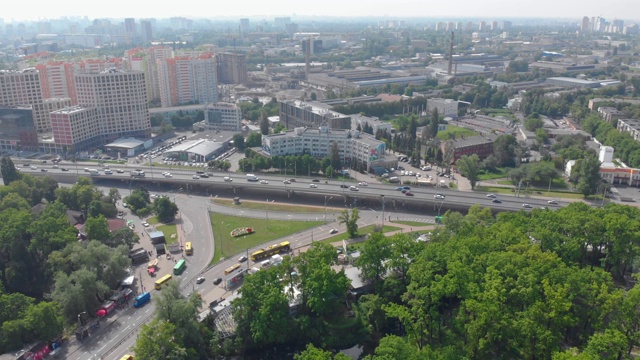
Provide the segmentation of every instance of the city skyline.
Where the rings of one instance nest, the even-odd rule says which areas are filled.
[[[369,0],[365,8],[361,3],[326,0],[319,6],[300,7],[301,3],[288,0],[276,0],[269,2],[251,0],[243,2],[243,6],[224,4],[216,5],[214,11],[210,12],[203,8],[199,2],[192,0],[180,1],[181,8],[169,7],[153,7],[119,0],[115,0],[104,6],[89,10],[85,7],[78,7],[76,3],[69,0],[60,0],[56,2],[38,1],[34,7],[24,7],[14,6],[5,8],[1,17],[6,22],[49,20],[65,17],[114,18],[166,18],[179,16],[193,18],[246,17],[267,19],[278,16],[305,17],[378,17],[401,18],[436,18],[440,17],[455,18],[571,18],[580,19],[584,16],[601,16],[606,18],[631,20],[640,19],[640,13],[632,0],[613,0],[605,3],[593,0],[584,1],[572,0],[560,2],[549,0],[540,0],[532,3],[506,2],[499,0],[486,0],[481,3],[467,0],[449,3],[441,3],[436,6],[423,5],[417,8],[415,0],[397,0],[389,7],[389,2],[380,0]]]

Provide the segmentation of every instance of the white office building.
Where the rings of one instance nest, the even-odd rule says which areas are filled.
[[[383,168],[397,167],[397,158],[386,155],[386,144],[369,135],[365,135],[356,130],[331,130],[326,126],[322,126],[317,129],[305,128],[300,128],[277,134],[262,136],[262,152],[269,156],[280,156],[309,154],[317,158],[328,157],[333,143],[337,144],[343,165],[351,164],[353,168],[357,164],[361,164],[369,172],[381,172]]]
[[[204,110],[205,116],[205,123],[209,129],[216,130],[239,131],[241,128],[241,123],[242,117],[241,110],[236,104],[219,102],[206,105]]]
[[[438,114],[447,117],[458,117],[458,101],[451,99],[435,98],[431,98],[427,100],[427,113],[431,114],[435,108],[438,110]]]

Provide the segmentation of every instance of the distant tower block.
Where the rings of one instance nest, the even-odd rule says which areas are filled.
[[[451,35],[450,48],[449,55],[449,59],[448,66],[447,75],[452,75],[453,54],[454,32],[452,30]]]
[[[310,72],[310,60],[311,38],[307,38],[306,40],[305,63],[305,78],[308,80]]]

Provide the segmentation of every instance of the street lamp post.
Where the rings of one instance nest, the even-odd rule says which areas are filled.
[[[380,196],[382,201],[382,228],[384,228],[385,212],[385,197],[382,193]]]
[[[334,197],[329,197],[327,200],[327,196],[325,196],[324,207],[324,211],[323,220],[326,224],[326,215],[327,205],[328,201],[329,201]]]

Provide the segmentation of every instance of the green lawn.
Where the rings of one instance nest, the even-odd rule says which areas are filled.
[[[331,243],[349,239],[349,235],[345,232],[319,241],[325,243]],[[358,229],[358,233],[362,236],[370,233],[374,231],[374,230],[377,225],[369,225]],[[389,225],[385,225],[382,230],[383,233],[392,232],[400,229],[401,228]]]
[[[452,125],[447,125],[446,129],[438,132],[436,137],[441,140],[444,141],[451,139],[456,139],[462,137],[469,137],[479,135],[478,133],[472,130]]]
[[[540,189],[530,189],[530,195],[537,196],[546,196],[556,198],[579,199],[583,199],[583,195],[578,193],[574,193],[565,191],[552,191],[548,193],[546,190]],[[494,186],[476,186],[475,190],[485,192],[504,194],[515,194],[515,188],[500,187]],[[523,190],[520,194],[524,194]]]
[[[160,223],[157,217],[151,217],[146,220],[150,225],[155,226],[156,229],[163,232],[167,243],[169,244],[178,243],[177,230],[177,226],[174,224],[164,224]]]
[[[503,178],[507,177],[510,170],[510,168],[505,168],[501,167],[496,169],[492,171],[488,171],[484,170],[479,173],[479,177],[478,180],[481,181]]]
[[[212,263],[217,262],[222,259],[236,254],[242,251],[276,239],[283,238],[302,231],[321,225],[323,221],[286,221],[280,220],[276,221],[272,220],[249,218],[225,215],[217,213],[210,214],[215,242],[215,254]],[[256,233],[235,238],[231,237],[230,233],[234,228],[251,227]]]
[[[232,207],[240,209],[265,210],[276,211],[286,211],[290,212],[292,211],[306,213],[320,213],[324,212],[324,208],[321,206],[311,206],[293,205],[277,203],[256,202],[250,201],[241,201],[241,205],[234,205],[233,200],[229,199],[216,198],[211,200],[213,202],[220,205]],[[327,211],[331,211],[331,208],[327,208]]]

